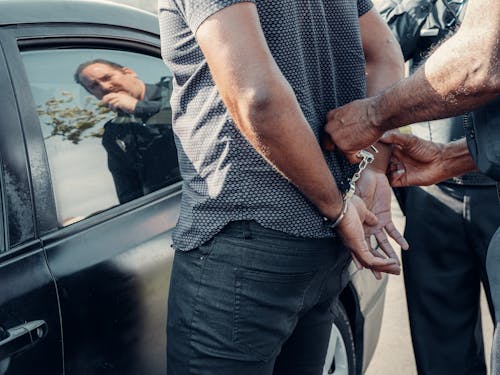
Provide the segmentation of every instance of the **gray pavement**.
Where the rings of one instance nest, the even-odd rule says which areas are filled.
[[[402,275],[399,276],[389,276],[389,280],[387,289],[381,333],[377,347],[372,360],[364,375],[417,375],[410,335],[403,279]],[[488,366],[493,328],[487,309],[485,300],[483,295],[482,302],[482,314],[483,328],[485,343],[485,350]],[[397,227],[402,231],[404,227],[404,218],[397,204],[393,199],[393,218]]]

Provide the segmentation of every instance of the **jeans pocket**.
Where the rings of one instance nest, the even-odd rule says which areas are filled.
[[[235,297],[233,339],[242,351],[255,356],[260,360],[267,361],[278,354],[282,345],[293,331],[303,304],[306,291],[315,273],[313,272],[294,274],[286,274],[244,270],[239,269],[236,273],[235,284]]]

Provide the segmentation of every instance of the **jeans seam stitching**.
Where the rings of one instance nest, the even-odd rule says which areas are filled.
[[[194,323],[199,313],[199,300],[200,294],[201,284],[205,271],[205,266],[208,257],[212,252],[215,242],[215,238],[211,242],[207,255],[200,258],[203,260],[201,267],[202,268],[198,282],[198,288],[197,288],[195,304],[194,309],[189,328],[189,341],[190,353],[188,363],[188,367],[189,375],[193,374],[191,370],[192,370],[191,362],[194,358],[193,357],[194,350],[192,336],[193,338],[193,329]]]

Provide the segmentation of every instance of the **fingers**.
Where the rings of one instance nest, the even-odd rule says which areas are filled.
[[[397,157],[392,157],[390,163],[387,176],[391,186],[394,187],[402,187],[407,186],[407,178],[406,171],[403,164],[399,160]],[[397,152],[396,150],[393,152]]]
[[[137,104],[138,100],[129,94],[125,92],[111,92],[113,93],[106,94],[101,100],[106,106],[115,111],[119,109],[128,113],[133,113]]]
[[[396,260],[397,264],[400,265],[401,264],[398,256],[394,249],[388,240],[387,236],[386,235],[382,229],[374,234],[377,241],[377,245],[374,251],[378,252],[379,248],[389,259],[393,259]]]
[[[364,223],[370,226],[374,226],[377,225],[378,221],[378,219],[376,215],[366,208],[365,207],[366,211],[365,212]]]
[[[357,269],[367,268],[379,273],[381,272],[399,275],[401,271],[399,261],[396,257],[385,257],[376,251],[368,247],[367,242],[363,240],[356,243],[347,244],[345,240],[344,242],[351,252],[352,257]]]
[[[351,257],[355,265],[358,270],[362,270],[364,268],[363,266],[357,258],[355,254],[352,251],[351,253]]]
[[[380,229],[380,230],[374,233],[375,239],[376,237],[377,244],[376,248],[381,250],[390,258],[398,259],[398,258],[383,229]]]
[[[105,95],[101,100],[104,105],[113,110],[116,110],[118,107],[119,102],[116,93],[109,93]]]
[[[355,252],[351,252],[351,256],[355,265],[358,270],[360,270],[364,269],[364,267],[362,263],[358,258]],[[369,268],[372,273],[377,280],[381,280],[382,278],[382,272],[387,272],[385,271],[381,271],[368,267],[365,268]],[[379,254],[373,254],[374,257],[376,257],[380,258],[382,256]]]
[[[390,144],[394,144],[404,148],[408,146],[413,140],[416,137],[410,134],[405,134],[397,132],[387,132],[378,140],[382,142],[383,143]]]
[[[385,225],[385,230],[390,237],[395,240],[398,245],[404,250],[408,250],[409,246],[408,242],[406,240],[403,236],[398,230],[395,226],[393,222],[392,221]]]
[[[357,247],[357,249],[351,249],[351,250],[359,261],[364,267],[368,268],[377,272],[381,272],[399,275],[401,270],[398,260],[393,258],[385,258],[380,256],[380,254],[374,255],[369,248],[365,240],[362,247]]]

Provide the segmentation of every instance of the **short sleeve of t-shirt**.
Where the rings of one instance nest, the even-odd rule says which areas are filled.
[[[246,2],[255,3],[255,0],[185,0],[180,2],[184,5],[184,12],[186,19],[187,24],[194,34],[198,28],[207,18],[221,10],[232,5]]]
[[[369,11],[373,6],[373,4],[371,0],[358,0],[358,16],[360,17]]]

